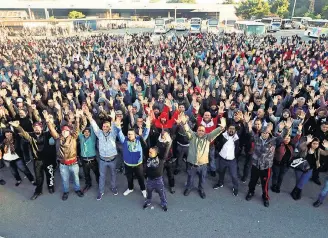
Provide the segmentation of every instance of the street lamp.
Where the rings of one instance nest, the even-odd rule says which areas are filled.
[[[108,4],[109,8],[109,15],[110,13],[109,17],[111,20],[112,16],[112,5],[110,4]]]
[[[30,9],[31,5],[28,5],[28,9],[30,21],[32,19],[31,12],[31,7]]]
[[[175,20],[176,22],[177,12],[177,6],[175,6]]]
[[[292,19],[294,17],[294,13],[297,0],[294,0],[294,3],[292,13]]]

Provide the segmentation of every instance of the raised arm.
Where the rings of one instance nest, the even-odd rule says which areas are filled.
[[[25,139],[30,143],[32,142],[32,137],[25,131],[24,130],[19,124],[20,124],[19,121],[13,121],[8,123],[10,124],[10,125],[16,129],[16,130],[19,134],[19,135]]]
[[[50,118],[49,113],[48,115],[47,111],[43,111],[43,115],[46,121],[47,125],[49,129],[49,131],[51,135],[54,139],[58,139],[59,137],[59,135],[55,129],[54,125]]]

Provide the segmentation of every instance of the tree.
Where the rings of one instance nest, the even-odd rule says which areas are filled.
[[[270,7],[268,2],[264,0],[247,0],[240,2],[238,6],[236,8],[236,15],[245,19],[257,18],[261,18],[270,14]]]
[[[283,18],[288,16],[289,14],[288,8],[290,4],[290,0],[271,0],[270,2],[269,0],[270,8],[271,13],[275,14]]]
[[[73,19],[85,18],[84,17],[86,16],[81,12],[75,11],[71,11],[70,13],[69,11],[68,18]]]
[[[196,2],[196,0],[168,0],[167,3],[184,3],[195,4]]]
[[[322,10],[321,16],[322,15],[324,19],[328,19],[328,5],[326,5]]]
[[[233,0],[226,0],[222,3],[225,4],[235,4],[235,1]]]

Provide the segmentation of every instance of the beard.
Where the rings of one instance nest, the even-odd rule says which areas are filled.
[[[34,133],[38,136],[40,136],[42,132],[36,132]]]

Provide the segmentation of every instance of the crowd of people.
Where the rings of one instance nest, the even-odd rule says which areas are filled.
[[[290,196],[296,200],[301,199],[303,189],[311,179],[314,184],[321,185],[320,174],[326,172],[328,167],[328,123],[327,119],[328,77],[328,42],[317,40],[306,41],[297,36],[279,40],[269,34],[262,39],[234,34],[217,35],[204,33],[199,35],[161,36],[159,41],[153,42],[150,34],[135,34],[129,38],[104,34],[91,36],[33,40],[21,39],[9,40],[0,46],[0,76],[1,160],[10,170],[18,187],[22,182],[21,171],[35,187],[32,201],[42,195],[44,179],[51,194],[59,187],[60,181],[55,181],[54,173],[59,170],[62,187],[62,200],[67,200],[69,195],[70,176],[74,183],[74,192],[82,198],[94,183],[98,186],[97,200],[101,200],[105,193],[106,171],[110,171],[110,190],[114,195],[118,195],[116,178],[118,170],[124,172],[127,179],[127,188],[122,195],[126,196],[134,191],[134,179],[137,179],[142,195],[145,199],[144,208],[150,207],[154,190],[159,194],[163,210],[167,212],[166,186],[171,194],[175,193],[175,176],[186,171],[186,183],[183,193],[187,197],[195,187],[195,177],[199,179],[197,189],[201,198],[206,198],[204,186],[207,176],[217,177],[217,182],[212,188],[219,189],[224,186],[231,186],[233,196],[239,195],[239,184],[248,182],[247,202],[255,195],[256,184],[261,184],[263,205],[269,207],[269,188],[275,193],[279,193],[287,171],[291,169],[295,170],[295,185]],[[319,207],[328,193],[328,178],[313,206]],[[85,183],[82,190],[79,175],[79,169],[83,170]],[[229,169],[232,185],[225,183],[225,173]],[[34,174],[27,165],[31,160],[34,167]],[[167,175],[168,187],[164,179],[164,171]],[[4,186],[6,178],[1,178],[0,183]]]

